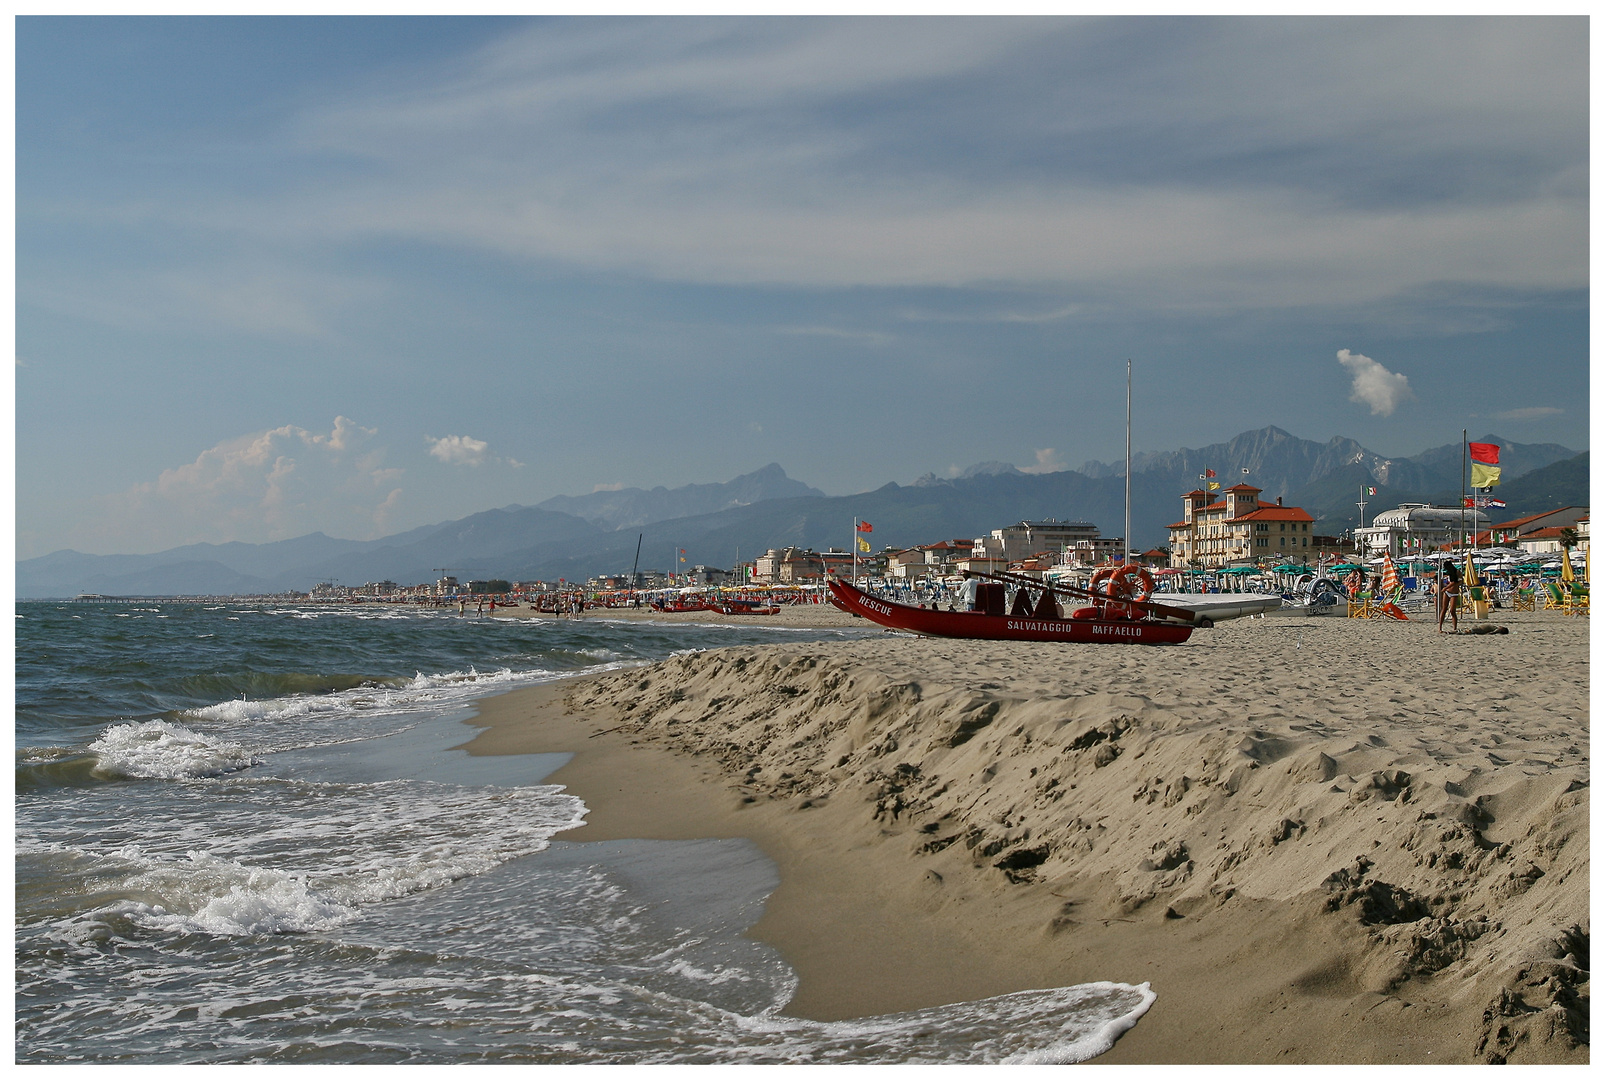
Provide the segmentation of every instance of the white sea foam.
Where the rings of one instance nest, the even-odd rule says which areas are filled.
[[[218,776],[250,767],[258,761],[246,748],[161,720],[113,725],[87,748],[100,759],[95,772],[108,776],[173,779]]]
[[[902,1013],[838,1022],[812,1022],[772,1016],[734,1017],[734,1025],[757,1038],[758,1045],[735,1058],[824,1063],[852,1061],[972,1063],[1069,1064],[1087,1060],[1108,1050],[1119,1036],[1135,1024],[1157,998],[1148,984],[1096,983],[1028,991]]]
[[[304,878],[268,868],[250,867],[197,852],[191,853],[189,865],[175,864],[155,866],[129,880],[125,888],[162,897],[161,903],[123,903],[117,912],[146,928],[180,933],[199,932],[223,935],[327,931],[359,917],[361,910],[312,888]]]
[[[322,694],[297,694],[268,699],[233,699],[186,711],[183,715],[207,722],[233,725],[263,721],[288,722],[303,730],[308,723],[319,721],[341,722],[354,716],[374,717],[453,707],[484,695],[551,681],[571,674],[596,673],[642,665],[645,661],[619,660],[588,666],[581,672],[562,672],[544,669],[514,670],[505,668],[485,673],[474,669],[437,673],[419,673],[401,686],[364,686]],[[284,744],[264,729],[264,753],[307,745],[303,734]],[[330,731],[334,741],[348,741],[350,730]],[[319,737],[315,743],[330,741]]]
[[[75,863],[71,876],[94,883],[94,892],[118,897],[87,914],[58,924],[58,935],[73,940],[107,937],[109,924],[120,918],[140,928],[165,932],[229,935],[326,931],[357,919],[368,906],[435,889],[485,873],[510,860],[545,849],[552,835],[583,821],[584,804],[552,786],[494,790],[405,780],[363,785],[241,780],[204,817],[170,816],[157,838],[121,820],[115,807],[104,808],[98,818],[80,813],[70,829],[39,821],[21,832],[18,852]]]

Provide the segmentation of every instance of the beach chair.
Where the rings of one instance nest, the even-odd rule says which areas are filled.
[[[1536,604],[1535,589],[1529,588],[1519,588],[1513,591],[1511,601],[1512,610],[1532,612],[1536,610]]]
[[[1470,610],[1470,614],[1473,619],[1480,620],[1487,618],[1491,608],[1491,604],[1487,586],[1477,585],[1463,590],[1469,594],[1467,598]]]
[[[1543,587],[1544,610],[1560,609],[1564,612],[1567,601],[1567,596],[1562,590],[1559,583],[1551,582],[1544,582]]]
[[[1570,593],[1566,598],[1567,602],[1563,609],[1564,613],[1569,615],[1586,616],[1589,612],[1589,596],[1587,584],[1575,583],[1571,587]]]
[[[1349,599],[1348,618],[1376,618],[1376,606],[1372,592],[1362,591]]]

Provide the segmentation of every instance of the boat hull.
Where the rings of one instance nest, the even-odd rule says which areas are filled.
[[[1055,641],[1081,643],[1179,644],[1187,640],[1194,627],[1183,623],[1140,620],[1043,619],[968,612],[950,612],[910,606],[871,597],[846,582],[832,581],[829,586],[836,606],[888,628],[929,636],[990,640]]]

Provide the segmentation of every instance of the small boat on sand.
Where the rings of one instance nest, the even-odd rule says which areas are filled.
[[[773,615],[779,613],[780,607],[771,605],[763,606],[754,601],[726,600],[717,602],[710,607],[727,615]]]
[[[833,602],[839,607],[891,629],[929,636],[988,640],[1055,641],[1083,643],[1178,644],[1187,641],[1194,627],[1186,622],[1105,617],[1113,608],[1080,609],[1065,618],[1042,603],[1032,615],[989,613],[985,610],[959,612],[912,606],[870,596],[845,581],[834,580],[829,583]]]

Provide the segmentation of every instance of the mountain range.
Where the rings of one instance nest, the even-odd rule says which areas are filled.
[[[531,507],[514,505],[369,541],[341,540],[318,533],[273,543],[194,544],[148,555],[91,555],[65,550],[16,563],[17,595],[22,598],[77,595],[228,595],[303,591],[324,580],[354,585],[383,579],[409,584],[441,577],[570,580],[629,570],[640,540],[642,569],[667,569],[683,548],[687,565],[729,566],[776,546],[848,547],[854,518],[872,521],[877,548],[973,537],[1026,518],[1093,521],[1107,535],[1118,535],[1124,515],[1124,467],[1090,460],[1078,470],[1028,474],[1004,462],[985,462],[947,480],[928,474],[907,485],[890,484],[857,495],[829,496],[787,476],[778,463],[723,483],[594,492],[583,496],[558,496]],[[1365,517],[1403,502],[1459,502],[1461,444],[1433,448],[1409,458],[1389,459],[1343,437],[1317,444],[1269,426],[1208,447],[1135,455],[1132,464],[1133,537],[1142,548],[1166,543],[1165,525],[1180,515],[1180,494],[1201,485],[1200,475],[1212,469],[1223,488],[1244,480],[1262,489],[1261,499],[1302,506],[1316,518],[1318,532],[1336,535],[1358,523],[1360,492],[1374,486]],[[1588,501],[1588,456],[1554,444],[1516,444],[1491,433],[1476,440],[1500,444],[1504,509],[1496,521]]]

